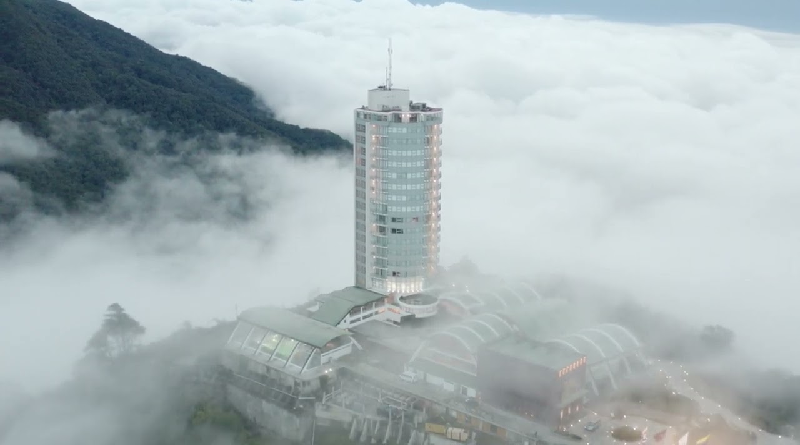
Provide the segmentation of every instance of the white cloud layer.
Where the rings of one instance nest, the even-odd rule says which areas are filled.
[[[3,119],[0,123],[0,166],[11,163],[35,159],[40,157],[52,155],[52,151],[45,142],[25,135],[20,127],[15,123]],[[1,177],[0,181],[3,181]]]
[[[800,369],[800,359],[794,356],[800,288],[800,150],[800,37],[725,26],[658,27],[477,11],[451,3],[438,7],[413,6],[402,0],[227,1],[211,0],[69,0],[74,5],[165,50],[192,58],[252,85],[285,120],[351,135],[352,109],[366,101],[366,90],[382,82],[387,36],[394,38],[394,85],[411,88],[413,98],[445,107],[443,187],[443,262],[447,264],[467,254],[486,270],[510,274],[570,273],[629,291],[644,301],[698,323],[720,323],[736,329],[741,346],[769,364]],[[298,301],[314,288],[328,289],[351,284],[352,173],[332,160],[289,161],[271,153],[243,159],[221,156],[209,163],[243,179],[234,186],[252,189],[256,218],[237,227],[214,220],[191,222],[175,217],[175,205],[188,202],[209,210],[217,209],[207,191],[189,175],[136,179],[118,192],[117,206],[138,202],[137,184],[158,195],[156,218],[141,225],[71,225],[42,222],[38,234],[20,249],[0,251],[0,284],[15,295],[1,298],[0,324],[17,322],[19,346],[0,349],[0,362],[21,361],[13,379],[55,379],[79,352],[107,303],[118,301],[154,331],[163,333],[185,319],[200,321],[233,315],[235,305]],[[47,370],[29,353],[35,350],[49,357]]]

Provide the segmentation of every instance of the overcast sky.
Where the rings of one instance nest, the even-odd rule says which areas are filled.
[[[796,0],[607,0],[600,1],[594,0],[461,0],[456,2],[478,8],[520,12],[535,14],[555,14],[590,15],[607,20],[661,24],[670,23],[729,23],[777,31],[800,32],[800,3]],[[419,4],[437,5],[447,2],[443,0],[417,0]]]
[[[795,349],[800,288],[800,150],[800,37],[720,25],[653,26],[480,11],[453,4],[437,7],[414,6],[402,0],[333,0],[232,2],[215,0],[69,0],[72,4],[169,52],[190,57],[251,85],[283,119],[303,125],[328,128],[351,138],[353,109],[366,102],[366,90],[383,82],[387,37],[394,38],[394,85],[410,88],[414,99],[445,107],[442,255],[445,266],[468,254],[484,270],[506,274],[573,274],[630,292],[654,307],[668,310],[694,323],[719,323],[735,328],[743,348],[768,364],[800,368],[800,359],[785,352]],[[119,302],[159,336],[185,320],[205,323],[215,317],[232,317],[237,308],[269,303],[292,304],[304,299],[313,289],[330,290],[352,284],[352,170],[335,159],[290,160],[268,153],[242,158],[219,156],[207,160],[206,170],[227,174],[212,190],[191,171],[164,177],[157,167],[147,165],[113,197],[116,209],[147,209],[146,218],[126,224],[98,221],[39,221],[15,247],[0,247],[0,282],[6,291],[0,298],[0,323],[16,340],[0,345],[0,362],[19,365],[0,369],[0,377],[29,385],[56,380],[80,352],[108,303]],[[227,193],[251,196],[255,219],[237,225],[219,216]],[[204,217],[189,221],[180,210],[191,206]],[[8,124],[0,129],[20,138]]]

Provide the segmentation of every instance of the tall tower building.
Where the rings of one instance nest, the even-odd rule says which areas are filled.
[[[441,179],[441,129],[443,109],[430,107],[425,103],[411,101],[409,90],[393,88],[391,77],[391,42],[389,48],[389,63],[385,84],[368,91],[367,104],[355,110],[355,285],[383,294],[410,295],[425,290],[427,282],[438,266],[440,247]]]

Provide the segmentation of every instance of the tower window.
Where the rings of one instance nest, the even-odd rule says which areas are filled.
[[[392,234],[404,234],[403,229],[396,228],[392,228],[391,231]]]

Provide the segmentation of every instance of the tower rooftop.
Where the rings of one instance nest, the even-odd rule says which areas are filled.
[[[380,86],[368,91],[368,97],[367,108],[372,111],[409,111],[411,102],[409,89],[401,89],[389,88],[385,86]]]

